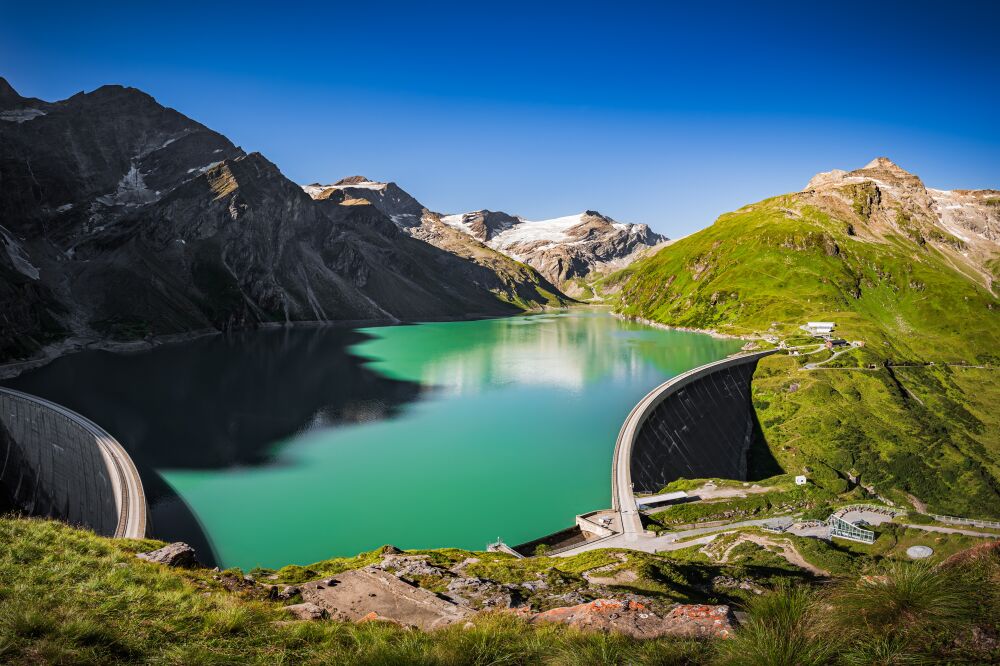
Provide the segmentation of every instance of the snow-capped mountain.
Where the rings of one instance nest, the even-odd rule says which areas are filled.
[[[614,270],[625,266],[635,259],[634,255],[668,239],[651,231],[647,225],[620,223],[595,211],[589,211],[562,217],[535,221],[490,211],[474,212],[440,217],[442,222],[475,237],[488,246],[534,267],[551,280],[559,284],[569,279],[585,277],[595,271]]]
[[[363,200],[369,202],[391,218],[402,229],[433,244],[447,237],[450,252],[460,240],[442,230],[440,226],[458,231],[488,248],[532,267],[553,283],[559,285],[573,278],[583,278],[596,271],[614,270],[628,265],[640,253],[668,239],[651,231],[646,224],[623,224],[592,210],[553,219],[533,221],[502,212],[483,210],[460,214],[446,215],[430,211],[394,183],[380,183],[361,176],[354,176],[330,185],[311,184],[302,187],[313,199]]]

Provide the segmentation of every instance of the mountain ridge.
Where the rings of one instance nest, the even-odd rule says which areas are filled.
[[[315,199],[341,197],[367,200],[391,217],[402,228],[410,231],[418,237],[439,238],[441,232],[430,233],[426,227],[442,223],[465,234],[486,248],[534,268],[552,283],[563,289],[574,286],[568,282],[624,267],[642,252],[668,239],[648,229],[648,225],[620,223],[594,210],[554,219],[533,221],[501,211],[480,210],[457,214],[447,214],[431,211],[393,182],[384,183],[370,180],[362,176],[351,176],[329,185],[312,184],[302,186]]]
[[[315,201],[259,153],[247,153],[223,136],[133,88],[104,86],[57,102],[34,102],[7,90],[0,115],[0,279],[0,359],[25,358],[63,340],[142,340],[206,330],[221,330],[300,321],[358,321],[375,322],[510,314],[567,302],[563,295],[529,267],[486,262],[442,250],[406,233],[374,206],[357,206],[353,201]]]

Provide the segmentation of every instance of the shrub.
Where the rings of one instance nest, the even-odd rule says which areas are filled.
[[[829,663],[835,649],[834,641],[819,635],[815,597],[804,587],[781,586],[772,592],[753,599],[747,604],[748,620],[735,634],[733,638],[719,645],[719,663],[735,666],[782,666],[786,665],[809,666]]]

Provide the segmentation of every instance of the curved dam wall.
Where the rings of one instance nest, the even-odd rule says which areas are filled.
[[[119,443],[108,433],[84,417],[54,403],[10,389],[0,389],[0,506],[33,515],[55,518],[72,524],[86,527],[104,536],[142,538],[146,529],[146,505],[141,483],[134,464]]]
[[[747,453],[754,438],[754,414],[751,400],[750,383],[759,359],[774,352],[768,351],[730,358],[700,367],[676,377],[657,388],[639,405],[628,464],[633,492],[655,493],[677,478],[718,477],[743,480],[747,472]]]

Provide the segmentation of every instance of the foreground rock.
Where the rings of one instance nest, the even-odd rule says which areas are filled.
[[[300,589],[303,601],[323,609],[334,619],[348,621],[384,620],[425,630],[429,630],[467,621],[474,611],[441,598],[429,591],[412,585],[390,573],[371,567],[349,571],[330,578],[303,584]]]
[[[329,615],[327,610],[313,603],[304,603],[286,606],[284,610],[292,615],[297,619],[302,620],[317,620],[326,619]]]
[[[182,542],[175,542],[156,550],[137,554],[138,558],[146,561],[173,567],[178,567],[187,568],[199,566],[196,556],[195,550],[187,544]]]
[[[691,605],[677,605],[665,616],[658,616],[641,603],[608,599],[599,599],[592,602],[549,610],[541,613],[526,615],[531,623],[554,622],[568,625],[581,630],[622,633],[637,638],[648,639],[671,635],[723,638],[728,638],[733,632],[732,617],[729,606]]]

